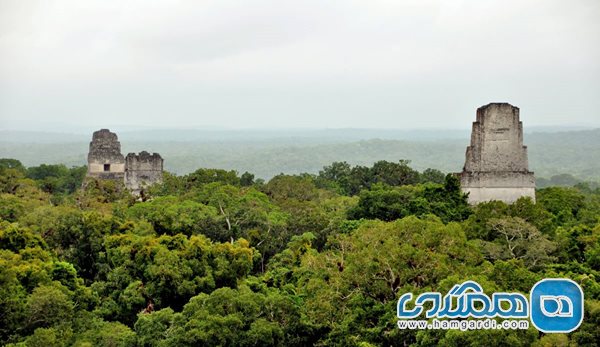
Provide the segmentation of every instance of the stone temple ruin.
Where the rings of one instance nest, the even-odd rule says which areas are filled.
[[[523,134],[522,123],[519,118],[519,108],[506,103],[492,103],[478,108],[476,121],[472,124],[471,145],[467,147],[465,164],[463,170],[460,174],[462,191],[469,194],[468,200],[472,205],[481,202],[495,200],[511,203],[522,197],[531,197],[535,202],[535,181],[533,172],[529,171],[528,166],[527,147],[523,145]]]
[[[140,195],[143,188],[156,183],[162,182],[163,164],[163,160],[159,153],[155,153],[151,154],[145,151],[138,154],[130,153],[125,157],[121,154],[121,146],[116,134],[111,132],[107,129],[103,129],[94,132],[88,155],[88,169],[87,176],[93,178],[114,180],[123,182],[126,188],[136,195]]]

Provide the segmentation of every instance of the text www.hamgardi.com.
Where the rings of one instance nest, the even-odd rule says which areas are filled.
[[[442,320],[434,319],[430,322],[426,320],[402,320],[398,321],[398,329],[420,330],[427,329],[434,330],[438,329],[445,330],[462,330],[460,331],[475,330],[502,329],[525,330],[529,328],[529,320],[504,320],[499,322],[493,319],[477,320]]]

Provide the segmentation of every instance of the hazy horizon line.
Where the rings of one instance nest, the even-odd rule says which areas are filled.
[[[41,128],[35,127],[4,127],[0,126],[0,131],[5,132],[25,132],[40,133],[63,134],[87,134],[94,131],[102,129],[108,129],[112,131],[125,132],[166,131],[184,131],[229,132],[252,132],[301,131],[372,131],[395,132],[418,131],[471,131],[471,125],[463,127],[409,127],[405,128],[357,127],[303,127],[299,126],[293,127],[239,127],[217,126],[194,126],[184,127],[172,126],[166,127],[162,126],[118,125],[85,126]],[[524,125],[523,130],[527,132],[545,130],[551,130],[554,132],[564,129],[564,131],[585,130],[591,130],[600,129],[600,124],[554,124],[552,125]]]

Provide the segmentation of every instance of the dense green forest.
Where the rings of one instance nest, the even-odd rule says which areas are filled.
[[[414,170],[408,161],[378,161],[366,167],[337,161],[312,174],[276,175],[266,182],[250,173],[203,168],[184,175],[165,173],[163,183],[149,188],[136,200],[116,182],[85,179],[86,168],[58,165],[23,166],[17,159],[0,159],[0,344],[14,346],[290,346],[597,346],[600,336],[600,188],[581,182],[572,187],[553,186],[536,190],[537,204],[524,197],[510,206],[496,201],[469,207],[456,178],[434,169]],[[535,329],[466,331],[454,330],[399,330],[396,325],[396,304],[401,293],[446,292],[456,283],[475,279],[487,291],[515,291],[527,293],[535,282],[546,277],[567,277],[579,283],[585,291],[585,316],[583,324],[571,334],[542,334]]]

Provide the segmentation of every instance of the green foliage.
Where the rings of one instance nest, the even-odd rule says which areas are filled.
[[[151,223],[155,231],[160,234],[166,233],[171,234],[181,233],[186,235],[203,234],[210,236],[214,236],[224,229],[224,222],[219,216],[218,212],[214,207],[205,205],[194,201],[188,200],[181,201],[177,198],[173,196],[165,196],[163,197],[158,197],[152,200],[136,204],[129,208],[128,213],[132,218],[142,218]]]
[[[0,339],[4,342],[13,341],[16,337],[15,332],[19,332],[25,336],[42,328],[47,329],[38,331],[33,338],[37,341],[52,340],[54,336],[63,336],[50,328],[63,326],[71,321],[76,307],[85,308],[94,304],[94,298],[89,289],[85,287],[71,264],[55,260],[47,250],[46,244],[41,237],[28,229],[4,222],[0,222],[0,313]]]
[[[119,182],[112,180],[103,180],[91,178],[85,178],[82,185],[84,189],[77,192],[76,197],[78,207],[91,210],[106,212],[113,207],[111,204],[122,201],[129,201],[133,200],[132,196],[126,190],[123,182]]]
[[[63,206],[53,207],[43,206],[32,211],[19,222],[32,229],[36,234],[41,236],[48,245],[62,258],[74,266],[78,274],[89,281],[93,281],[103,265],[101,261],[105,250],[103,245],[104,237],[119,231],[122,227],[116,218],[93,211],[84,211],[71,207]]]
[[[105,238],[106,256],[105,263],[111,266],[101,273],[98,280],[91,287],[100,295],[102,302],[98,309],[98,313],[107,318],[117,318],[121,321],[131,324],[134,320],[136,314],[145,308],[150,309],[167,307],[180,308],[196,293],[209,292],[220,287],[236,287],[238,279],[246,276],[252,267],[255,254],[246,241],[242,239],[234,243],[213,244],[203,235],[187,237],[180,233],[174,236],[164,235],[159,237],[151,236],[139,236],[128,234],[112,235]]]
[[[0,172],[4,173],[6,169],[14,169],[19,172],[25,173],[26,169],[20,161],[15,159],[5,158],[0,158]]]
[[[316,199],[319,194],[319,192],[311,177],[307,175],[297,176],[293,176],[280,174],[280,175],[274,177],[264,186],[263,191],[275,201],[283,201],[291,199],[302,201],[308,201]]]
[[[90,179],[80,182],[83,169],[50,164],[26,169],[17,160],[0,159],[0,344],[12,346],[185,346],[205,345],[266,346],[276,345],[393,346],[547,346],[551,345],[592,346],[600,339],[600,190],[590,185],[544,188],[537,191],[537,204],[525,197],[509,205],[496,201],[469,206],[455,176],[429,169],[419,173],[405,162],[377,162],[371,167],[335,162],[317,174],[278,175],[265,183],[246,172],[239,177],[235,171],[201,169],[183,177],[165,172],[163,183],[151,187],[142,202],[131,197],[120,183]],[[447,291],[456,283],[469,279],[480,282],[486,291],[528,291],[535,282],[546,277],[568,277],[579,283],[585,291],[585,319],[580,328],[569,334],[540,335],[535,329],[486,331],[402,331],[396,327],[395,306],[399,295],[406,292]]]
[[[232,185],[240,185],[240,179],[237,175],[237,172],[232,170],[230,171],[219,169],[199,169],[189,174],[184,177],[185,185],[185,189],[190,189],[208,183],[219,182]]]
[[[32,294],[28,298],[26,304],[26,312],[27,318],[25,323],[28,328],[47,327],[57,325],[72,318],[74,306],[67,295],[59,288],[55,286],[39,286],[33,290]]]
[[[212,345],[235,346],[272,346],[281,345],[285,342],[293,344],[307,343],[308,336],[299,334],[301,327],[300,316],[298,308],[290,298],[280,294],[275,289],[256,293],[243,285],[239,289],[221,288],[214,291],[210,294],[201,294],[190,299],[183,309],[181,313],[175,313],[170,308],[148,314],[140,314],[135,326],[141,346],[185,346]]]
[[[550,236],[554,236],[556,228],[558,227],[555,216],[547,210],[540,204],[534,204],[530,198],[519,198],[515,203],[508,205],[499,201],[493,201],[481,203],[474,207],[473,212],[464,223],[466,233],[471,238],[477,238],[488,241],[491,241],[497,236],[492,233],[493,230],[489,226],[490,219],[506,217],[512,217],[519,218],[528,223],[534,226],[544,234]]]
[[[442,172],[435,172],[431,170],[427,171],[427,178],[421,178],[419,172],[409,167],[410,160],[401,160],[397,163],[382,160],[374,163],[372,167],[357,166],[352,167],[346,162],[337,162],[325,167],[319,173],[318,180],[322,186],[332,187],[337,189],[341,194],[352,195],[358,194],[361,190],[370,188],[376,184],[382,184],[394,186],[415,184],[422,180],[427,182],[430,178],[435,179],[435,175]]]
[[[331,343],[345,345],[355,345],[362,341],[382,345],[398,345],[400,332],[395,325],[395,301],[399,293],[407,291],[419,291],[432,286],[452,273],[464,273],[482,260],[475,248],[469,244],[459,225],[454,223],[446,225],[436,218],[421,220],[413,216],[393,222],[369,221],[362,224],[349,235],[338,235],[331,243],[330,249],[321,253],[314,252],[305,241],[302,248],[290,243],[288,257],[300,258],[295,261],[285,260],[282,256],[270,271],[271,281],[278,283],[284,290],[291,283],[298,283],[296,291],[303,299],[302,310],[311,324],[323,331],[330,331],[324,338]],[[291,267],[291,272],[281,272],[282,266]]]
[[[0,218],[12,222],[16,221],[24,214],[25,208],[23,201],[18,197],[12,194],[0,194]]]
[[[26,176],[39,182],[40,188],[44,191],[52,194],[67,193],[72,193],[81,187],[87,170],[86,166],[73,167],[69,169],[64,165],[49,165],[43,164],[37,167],[31,167],[27,168]]]
[[[248,172],[244,172],[240,177],[240,182],[241,186],[252,186],[255,182],[255,175]]]
[[[112,347],[123,347],[134,346],[136,343],[136,336],[135,332],[127,326],[119,322],[107,322],[99,320],[95,320],[89,329],[77,335],[75,341],[75,346],[89,346]]]
[[[493,260],[522,259],[528,268],[539,268],[555,259],[550,255],[556,248],[556,244],[548,239],[535,227],[521,219],[516,217],[509,217],[500,219],[493,218],[488,221],[488,227],[491,231],[493,238],[493,242],[483,241],[480,242],[484,253],[488,259]]]
[[[162,184],[152,185],[149,189],[149,194],[152,196],[179,195],[186,191],[185,185],[185,181],[184,177],[178,176],[166,171],[163,172]]]
[[[353,209],[349,211],[349,218],[354,219],[366,218],[388,221],[402,218],[410,215],[423,216],[430,214],[436,215],[446,222],[464,220],[470,213],[470,209],[467,203],[466,197],[460,190],[458,179],[451,175],[446,175],[444,186],[432,184],[409,186],[391,187],[380,184],[375,185],[371,190],[365,190],[360,193],[358,205]]]
[[[30,230],[22,228],[17,224],[12,224],[0,221],[0,249],[9,250],[17,254],[22,249],[38,247],[42,249],[47,249],[46,244],[40,236],[31,232]]]
[[[562,225],[567,225],[575,221],[580,211],[584,206],[585,196],[575,188],[550,187],[540,190],[536,193],[537,202],[545,208],[549,212],[553,214],[557,224]]]
[[[442,172],[440,170],[428,168],[429,169],[424,170],[421,175],[421,183],[433,183],[442,184],[446,181],[445,180],[446,175]]]

